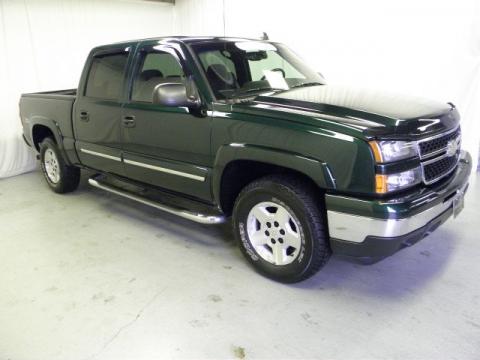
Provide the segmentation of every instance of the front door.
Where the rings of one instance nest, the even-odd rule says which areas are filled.
[[[90,58],[90,63],[86,65],[88,72],[83,78],[83,82],[78,89],[84,89],[82,93],[78,92],[74,112],[74,128],[76,140],[76,149],[82,164],[92,168],[120,175],[124,175],[121,153],[121,127],[120,123],[122,112],[122,101],[128,57],[130,48],[124,48],[98,52]]]
[[[169,107],[152,103],[154,88],[159,84],[167,82],[184,82],[186,75],[185,69],[175,49],[164,45],[143,45],[135,56],[135,64],[132,77],[129,98],[124,105],[122,119],[124,160],[126,176],[133,179],[167,189],[184,193],[206,200],[211,200],[210,182],[211,164],[210,144],[211,118],[194,114],[186,107]]]

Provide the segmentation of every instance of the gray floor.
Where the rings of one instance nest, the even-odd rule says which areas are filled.
[[[22,360],[27,359],[98,359],[239,358],[403,359],[480,359],[480,239],[478,227],[480,220],[480,182],[473,183],[467,197],[466,209],[458,218],[445,224],[434,235],[382,262],[371,266],[363,266],[335,258],[314,278],[298,285],[286,286],[264,279],[249,268],[234,244],[228,227],[204,227],[88,187],[84,181],[78,192],[64,196],[50,192],[37,172],[0,181],[0,359]]]

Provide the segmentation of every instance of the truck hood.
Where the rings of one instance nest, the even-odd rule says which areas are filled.
[[[416,137],[425,136],[453,128],[458,124],[459,118],[458,113],[452,104],[442,103],[408,95],[403,95],[376,90],[355,88],[335,85],[320,85],[293,89],[274,94],[258,96],[255,100],[256,103],[261,103],[286,110],[293,109],[314,113],[318,116],[322,114],[336,117],[337,121],[346,123],[355,121],[362,126],[365,135],[371,137]]]

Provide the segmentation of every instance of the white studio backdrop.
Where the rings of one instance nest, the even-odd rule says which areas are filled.
[[[298,0],[294,2],[281,0],[177,0],[175,5],[139,0],[0,0],[0,138],[0,178],[28,171],[35,166],[33,153],[23,143],[18,115],[18,101],[21,93],[76,87],[88,51],[95,45],[135,38],[168,35],[218,35],[257,37],[266,31],[271,39],[288,45],[325,76],[329,82],[408,93],[457,104],[462,116],[463,147],[470,150],[477,164],[480,136],[480,0],[404,0],[395,2],[378,0]]]
[[[479,154],[480,128],[480,0],[406,0],[396,1],[374,0],[298,0],[294,1],[272,0],[175,0],[176,32],[180,35],[224,35],[223,15],[225,18],[225,35],[230,36],[244,36],[256,38],[266,31],[271,40],[285,43],[325,76],[328,82],[411,94],[456,104],[462,116],[462,146],[471,152],[476,166]]]
[[[93,46],[130,39],[169,35],[174,32],[174,13],[172,4],[133,0],[0,0],[0,178],[15,175],[35,168],[35,159],[33,151],[24,144],[18,111],[20,93],[76,88],[86,57]]]

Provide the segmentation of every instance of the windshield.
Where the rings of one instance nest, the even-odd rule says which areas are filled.
[[[323,77],[303,63],[297,56],[284,45],[258,41],[243,41],[231,41],[194,44],[192,48],[196,54],[205,72],[206,76],[215,95],[219,99],[229,99],[237,97],[255,95],[262,92],[287,90],[295,87],[325,84]]]

